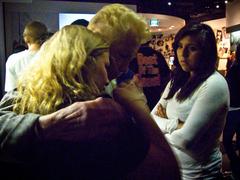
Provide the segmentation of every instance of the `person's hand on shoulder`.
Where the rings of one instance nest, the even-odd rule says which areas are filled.
[[[98,99],[88,101],[80,102],[76,102],[69,106],[65,108],[59,110],[51,114],[42,116],[39,119],[39,128],[43,138],[48,139],[58,140],[75,141],[83,141],[92,139],[99,140],[103,139],[107,140],[115,136],[119,131],[119,125],[124,118],[125,112],[118,103],[113,100],[109,98],[96,98]]]

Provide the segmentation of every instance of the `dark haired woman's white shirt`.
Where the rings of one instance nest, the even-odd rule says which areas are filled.
[[[173,149],[178,160],[181,170],[183,179],[210,179],[218,174],[220,170],[222,161],[222,156],[219,147],[219,138],[223,130],[229,105],[229,95],[228,86],[223,76],[216,72],[214,72],[211,76],[198,87],[192,94],[192,95],[182,102],[178,102],[176,98],[177,93],[170,99],[166,101],[170,86],[169,82],[160,100],[151,113],[157,124],[165,134],[165,136]],[[162,118],[156,115],[157,107],[159,103],[165,108],[168,119]],[[176,123],[178,119],[184,122],[183,128],[177,129]]]

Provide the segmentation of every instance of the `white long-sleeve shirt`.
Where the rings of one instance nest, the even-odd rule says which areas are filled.
[[[183,179],[210,179],[220,169],[221,163],[221,153],[219,149],[219,139],[225,123],[225,120],[229,105],[229,93],[227,84],[224,78],[217,72],[215,72],[193,92],[191,96],[182,102],[178,102],[176,99],[176,93],[173,98],[168,100],[164,99],[168,95],[170,83],[167,86],[160,100],[151,113],[152,116],[160,128],[165,134],[165,136],[170,144],[179,162],[181,169]],[[176,129],[171,133],[169,133],[167,128],[172,121],[176,121],[177,118],[185,123],[180,129]],[[155,115],[156,110],[159,103],[165,108],[168,119],[162,118]]]
[[[26,69],[26,67],[34,61],[34,58],[38,51],[25,50],[11,55],[10,55],[6,63],[6,67],[5,86],[5,91],[7,92],[12,90],[16,88],[17,86],[17,81],[22,72]]]

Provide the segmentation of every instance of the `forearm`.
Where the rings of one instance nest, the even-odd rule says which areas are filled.
[[[30,114],[24,116],[22,115],[16,115],[15,113],[11,112],[1,112],[0,119],[0,134],[1,154],[3,153],[6,155],[11,157],[15,159],[24,159],[31,156],[31,152],[32,153],[35,146],[34,146],[36,141],[38,141],[38,137],[35,131],[35,126],[37,122],[39,116],[38,115]]]
[[[34,114],[20,115],[18,115],[10,110],[12,110],[12,100],[9,96],[5,96],[1,102],[0,103],[0,151],[1,159],[6,157],[7,156],[12,156],[11,158],[15,159],[22,158],[24,159],[26,156],[30,156],[34,146],[33,144],[37,141],[38,141],[38,137],[35,130],[36,124],[38,120],[39,116],[39,115]],[[4,157],[3,156],[4,153]]]
[[[153,145],[159,148],[163,148],[164,147],[171,151],[169,146],[163,134],[156,123],[154,121],[151,117],[150,115],[150,111],[147,105],[144,104],[146,103],[138,102],[128,106],[127,108],[132,114],[136,121],[147,135],[152,145]]]
[[[157,162],[163,162],[159,164],[165,163],[163,164],[165,165],[159,165],[158,163],[157,167],[161,166],[162,168],[159,169],[159,173],[161,174],[161,172],[164,178],[164,169],[169,169],[174,173],[170,176],[175,178],[173,179],[180,179],[179,169],[177,161],[170,147],[163,134],[156,123],[155,123],[153,119],[151,118],[149,109],[145,104],[141,103],[136,103],[135,105],[130,107],[126,107],[127,109],[131,111],[136,121],[141,127],[145,133],[148,137],[150,142],[150,147],[147,155],[145,159],[141,165],[140,164],[140,169],[141,171],[141,166],[149,165],[149,161],[152,165]]]

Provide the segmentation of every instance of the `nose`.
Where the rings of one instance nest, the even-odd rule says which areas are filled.
[[[183,58],[184,57],[188,57],[189,53],[188,54],[188,49],[187,48],[183,48],[182,53]]]

